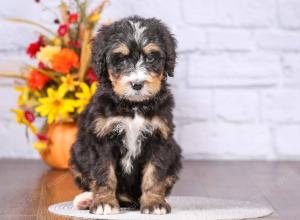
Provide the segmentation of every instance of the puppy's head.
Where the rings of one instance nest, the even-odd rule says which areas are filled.
[[[160,90],[167,76],[173,76],[176,57],[175,49],[176,45],[175,40],[167,27],[158,20],[153,18],[149,19],[144,19],[136,16],[120,20],[110,25],[104,26],[100,29],[93,43],[92,57],[93,63],[98,79],[102,82],[109,82],[116,95],[123,99],[134,101],[143,101],[155,96]]]

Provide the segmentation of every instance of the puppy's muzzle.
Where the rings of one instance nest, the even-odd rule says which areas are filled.
[[[143,88],[144,84],[144,82],[133,82],[131,83],[132,89],[133,89],[137,91],[141,90]]]

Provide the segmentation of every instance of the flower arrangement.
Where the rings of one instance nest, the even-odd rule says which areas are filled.
[[[96,77],[90,64],[90,59],[91,41],[97,22],[100,18],[101,13],[108,0],[105,0],[93,10],[88,12],[89,0],[72,0],[67,3],[63,1],[59,5],[60,15],[53,20],[57,26],[57,31],[54,31],[36,22],[22,19],[16,19],[12,18],[7,20],[14,22],[19,22],[32,25],[40,29],[40,35],[36,41],[29,44],[26,51],[27,55],[36,61],[36,65],[27,65],[22,73],[16,74],[0,74],[3,76],[21,79],[22,83],[14,88],[20,93],[17,104],[19,108],[11,110],[16,114],[16,122],[22,124],[36,136],[37,140],[33,145],[39,152],[45,149],[48,137],[44,134],[42,128],[38,129],[35,124],[37,118],[41,118],[45,120],[45,124],[49,125],[60,122],[74,122],[87,104],[96,89]],[[34,1],[46,8],[46,6],[39,0]]]

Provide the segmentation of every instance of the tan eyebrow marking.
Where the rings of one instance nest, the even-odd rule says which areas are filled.
[[[146,45],[143,49],[144,53],[147,54],[148,54],[154,51],[159,51],[161,50],[159,46],[157,44],[153,43],[150,43]]]
[[[123,43],[120,44],[115,48],[112,50],[112,53],[120,53],[126,55],[130,54],[129,53],[129,50],[127,46]]]

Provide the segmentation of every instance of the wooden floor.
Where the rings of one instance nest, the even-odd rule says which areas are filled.
[[[247,200],[258,202],[272,206],[275,211],[274,215],[261,219],[266,220],[300,220],[300,162],[240,162],[200,161],[185,161],[181,179],[175,186],[172,195],[208,196],[218,198],[236,199]],[[51,204],[72,199],[78,192],[69,173],[65,171],[56,171],[48,169],[45,165],[38,161],[22,160],[0,160],[0,219],[66,219],[66,218],[55,216],[47,211],[47,207]]]

